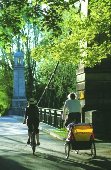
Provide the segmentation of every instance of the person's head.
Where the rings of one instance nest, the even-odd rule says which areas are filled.
[[[76,98],[76,94],[72,92],[72,94],[71,92],[68,96],[68,98],[74,100]]]
[[[30,98],[29,101],[29,105],[36,105],[37,103],[37,102],[34,98]]]

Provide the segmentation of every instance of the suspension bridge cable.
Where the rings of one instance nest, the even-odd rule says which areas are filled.
[[[37,104],[37,106],[40,102],[46,91],[46,90],[50,84],[56,72],[57,68],[59,64],[59,61],[58,61],[51,76],[49,81],[44,90]]]

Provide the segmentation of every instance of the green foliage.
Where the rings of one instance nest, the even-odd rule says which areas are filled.
[[[1,45],[2,46],[5,48],[5,46],[9,45],[10,46],[12,41],[12,37],[13,39],[14,35],[16,35],[20,33],[20,29],[23,27],[24,23],[22,16],[22,11],[26,1],[25,0],[21,1],[13,0],[10,1],[6,0],[8,1],[3,0],[0,7],[0,23],[2,23],[0,27],[0,36],[1,40],[0,41],[2,42]]]
[[[0,115],[3,115],[4,114],[6,109],[10,107],[10,102],[9,97],[8,97],[6,92],[2,90],[4,90],[4,88],[2,87],[0,87]]]
[[[111,27],[110,22],[111,15],[110,12],[110,4],[108,0],[103,1],[101,2],[100,0],[96,2],[92,0],[89,4],[89,13],[88,17],[86,17],[82,14],[81,14],[76,10],[72,7],[68,8],[68,10],[64,10],[62,13],[61,12],[61,8],[57,10],[57,12],[62,14],[62,18],[61,22],[59,19],[58,24],[58,25],[61,29],[62,34],[57,37],[53,36],[52,32],[51,30],[50,33],[53,37],[46,38],[47,40],[45,44],[43,43],[38,46],[32,52],[32,56],[36,59],[45,58],[49,57],[54,59],[55,61],[59,60],[62,62],[71,62],[77,64],[81,61],[87,66],[93,66],[97,63],[101,61],[102,58],[106,58],[108,54],[110,54],[111,45],[110,40],[111,33],[110,30]]]
[[[0,21],[2,24],[0,28],[1,45],[5,47],[7,43],[11,43],[11,40],[14,35],[21,34],[21,30],[27,21],[35,24],[39,25],[41,31],[43,32],[47,27],[48,37],[46,34],[42,34],[45,38],[42,43],[33,50],[32,55],[36,60],[41,60],[41,58],[50,58],[55,60],[59,60],[62,62],[70,62],[78,64],[81,60],[86,66],[92,66],[101,61],[101,59],[107,57],[107,54],[110,54],[110,50],[111,46],[110,41],[110,27],[111,29],[110,20],[111,16],[110,11],[110,5],[109,0],[100,1],[102,0],[95,1],[93,0],[89,1],[89,14],[87,18],[83,16],[79,11],[75,10],[74,3],[77,1],[73,1],[55,0],[56,1],[48,0],[43,0],[37,1],[33,0],[31,4],[26,0],[22,1],[18,1],[14,0],[8,1],[3,0],[1,4],[1,8]],[[86,42],[88,43],[88,47],[86,49]]]
[[[75,91],[76,81],[76,66],[72,64],[67,63],[67,64],[60,63],[58,66],[57,70],[56,71],[53,79],[52,80],[49,89],[50,87],[52,88],[59,89],[57,90],[57,94],[60,98],[65,91],[66,95],[67,97],[67,95],[71,90],[74,91]],[[53,73],[55,66],[55,62],[53,61],[49,61],[51,62],[44,60],[39,66],[38,70],[38,74],[37,72],[39,78],[38,80],[40,84],[44,84],[47,85],[52,73]]]
[[[7,54],[4,52],[1,53],[0,68],[0,114],[4,115],[3,114],[5,113],[6,109],[8,109],[10,106],[12,95],[12,74],[13,76],[12,68],[12,60],[11,56],[7,53]]]
[[[21,30],[27,21],[41,27],[40,29],[42,32],[47,25],[48,30],[52,30],[53,35],[56,36],[60,34],[61,34],[61,29],[59,25],[58,26],[58,21],[61,21],[61,14],[63,13],[58,12],[58,7],[61,11],[61,12],[65,9],[68,9],[70,4],[74,4],[75,1],[70,1],[70,3],[63,0],[54,0],[56,1],[50,0],[38,0],[40,1],[33,0],[29,2],[28,0],[19,1],[17,0],[2,0],[2,1],[0,5],[0,23],[2,23],[0,27],[0,35],[2,42],[1,44],[4,48],[6,44],[11,45],[11,38],[18,34],[21,34]]]
[[[65,97],[68,92],[75,90],[75,69],[80,61],[86,65],[91,67],[95,65],[96,63],[101,62],[101,59],[107,57],[108,54],[110,54],[111,45],[110,41],[111,35],[111,25],[110,21],[111,15],[110,8],[110,4],[109,0],[97,0],[99,1],[91,0],[89,2],[88,11],[88,15],[87,19],[83,14],[80,13],[80,9],[75,9],[74,4],[77,0],[70,0],[67,2],[63,0],[37,0],[32,0],[32,3],[28,3],[28,0],[2,0],[0,7],[0,23],[2,23],[0,26],[0,45],[9,53],[12,42],[14,37],[18,35],[21,37],[23,43],[21,45],[26,51],[26,74],[28,88],[28,92],[32,93],[33,89],[37,87],[41,84],[40,92],[45,85],[46,85],[55,66],[55,63],[59,61],[60,63],[57,73],[52,82],[51,87],[55,89],[55,94],[61,98]],[[6,67],[5,61],[1,61],[3,62],[2,73],[0,73],[0,77],[3,74],[7,74],[6,70],[10,70],[9,75],[7,81],[7,85],[9,82],[9,88],[2,84],[1,88],[4,93],[3,96],[12,96],[9,92],[12,86],[12,79],[8,79],[12,76],[12,71],[9,68],[9,62]],[[41,65],[38,69],[33,59],[37,61]],[[33,29],[32,33],[29,30],[32,30],[32,25],[38,28],[39,31]],[[32,51],[31,56],[30,53],[32,47],[36,47]],[[29,24],[28,33],[25,29]],[[28,76],[31,76],[31,81],[29,80]],[[3,76],[0,80],[4,82]],[[65,90],[65,94],[63,97],[62,94]],[[39,73],[35,74],[37,70]],[[31,38],[34,39],[33,43]]]
[[[66,99],[68,94],[72,91],[76,91],[76,66],[73,64],[69,63],[65,64],[63,63],[59,63],[59,64],[51,82],[47,88],[45,93],[42,99],[42,101],[39,106],[41,106],[46,105],[43,107],[50,107],[48,106],[55,108],[61,108],[63,105],[64,100]],[[45,88],[48,83],[52,74],[53,74],[56,64],[52,59],[51,61],[49,60],[45,59],[38,64],[37,73],[36,75],[37,79],[36,78],[37,84],[40,84],[41,88],[42,88],[43,85]],[[38,97],[38,93],[41,91],[39,86],[37,85],[37,95]],[[53,105],[51,105],[51,103],[53,100]],[[47,102],[46,100],[47,97]]]

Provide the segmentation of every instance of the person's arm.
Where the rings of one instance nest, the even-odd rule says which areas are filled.
[[[26,124],[27,114],[27,109],[26,107],[25,114],[23,124]]]
[[[63,113],[62,118],[65,122],[66,116],[66,111],[67,107],[66,106],[66,101],[63,107]]]
[[[38,121],[39,119],[39,109],[37,105],[36,108],[36,113],[37,117],[36,115]]]

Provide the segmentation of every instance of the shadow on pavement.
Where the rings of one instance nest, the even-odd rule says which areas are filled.
[[[111,159],[107,158],[103,156],[96,156],[96,159],[93,159],[89,161],[90,163],[99,167],[103,169],[104,170],[111,170]]]
[[[100,167],[95,167],[93,164],[93,166],[87,162],[76,160],[71,159],[67,159],[52,155],[38,152],[35,156],[36,157],[43,160],[44,163],[44,160],[47,160],[53,163],[50,164],[54,164],[54,170],[56,169],[58,170],[58,169],[63,170],[72,169],[70,170],[74,169],[76,170],[77,167],[77,169],[92,170],[104,170]]]
[[[25,140],[24,143],[22,140],[21,142],[19,138],[19,140],[9,137],[5,136],[1,137],[4,138],[6,140],[16,142],[22,144],[24,144]],[[16,134],[15,136],[17,136]]]
[[[35,156],[36,157],[38,157],[44,160],[44,159],[49,160],[53,162],[60,163],[62,164],[61,170],[62,170],[63,165],[65,167],[75,166],[73,167],[76,168],[80,168],[80,169],[82,168],[86,170],[111,170],[111,159],[104,157],[100,156],[96,156],[96,158],[91,158],[89,155],[89,158],[85,159],[84,158],[84,154],[81,154],[81,158],[83,159],[80,159],[80,157],[76,157],[77,154],[74,156],[68,159],[67,159],[64,157],[62,158],[58,156],[56,156],[49,154],[37,152]],[[63,168],[64,170],[66,169],[64,168]],[[58,154],[59,156],[59,151]],[[47,148],[46,150],[48,150]],[[57,155],[57,152],[56,153]]]
[[[0,157],[0,169],[3,170],[29,170],[29,169],[24,167],[20,164],[17,162],[10,159],[5,158],[1,156]]]

